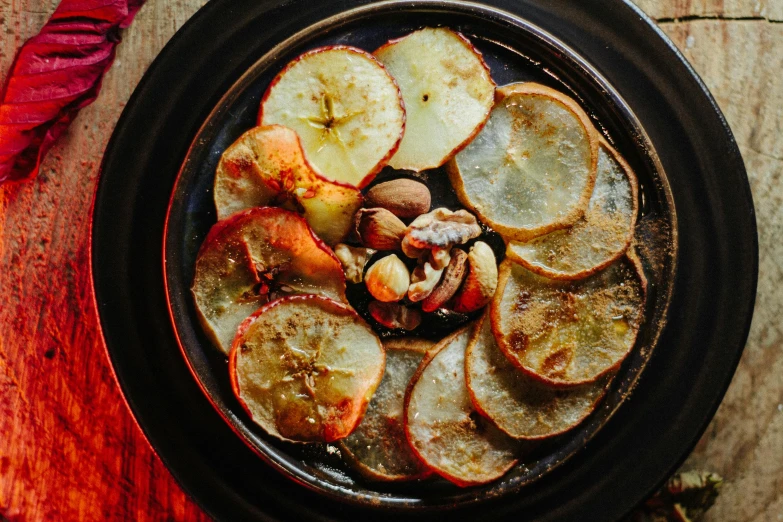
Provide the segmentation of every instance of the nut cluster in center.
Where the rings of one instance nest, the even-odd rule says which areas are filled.
[[[486,305],[494,294],[497,284],[497,263],[492,249],[484,242],[477,240],[467,252],[464,244],[480,235],[482,231],[475,217],[466,210],[451,211],[445,208],[430,209],[431,195],[426,185],[415,180],[400,178],[374,185],[366,194],[364,207],[354,215],[354,237],[362,246],[337,244],[335,252],[343,267],[347,279],[354,283],[364,282],[374,300],[368,306],[369,313],[379,323],[387,328],[413,330],[422,323],[422,314],[444,309],[464,313],[476,311]],[[379,259],[364,270],[374,254],[380,251],[394,252]],[[400,256],[417,260],[417,265],[411,273]],[[412,220],[407,226],[402,219]]]

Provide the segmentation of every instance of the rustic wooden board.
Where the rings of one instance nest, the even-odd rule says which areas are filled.
[[[204,520],[208,519],[182,492],[146,442],[124,404],[106,358],[92,304],[88,270],[88,234],[89,210],[102,153],[123,106],[148,65],[171,36],[202,4],[204,0],[149,0],[125,35],[98,101],[83,111],[47,158],[38,179],[0,188],[0,368],[0,514],[11,521],[66,520]],[[761,249],[761,271],[756,313],[745,355],[719,413],[684,467],[715,470],[726,478],[725,488],[706,520],[763,522],[783,519],[783,299],[779,290],[783,281],[783,180],[783,23],[783,0],[638,0],[640,7],[662,21],[662,28],[684,52],[714,94],[736,134],[748,167],[758,215]],[[16,47],[38,30],[56,6],[56,0],[0,0],[0,71],[8,70]]]

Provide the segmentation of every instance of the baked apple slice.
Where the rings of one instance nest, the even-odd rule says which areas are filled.
[[[431,473],[413,453],[405,435],[402,416],[405,391],[412,377],[422,360],[426,351],[433,346],[434,342],[419,338],[395,338],[383,342],[386,355],[385,373],[382,381],[368,407],[363,419],[354,432],[340,442],[342,454],[353,467],[368,479],[380,481],[402,481],[419,479]]]
[[[331,246],[339,243],[349,232],[353,222],[353,216],[362,204],[362,193],[353,186],[327,180],[307,162],[298,137],[293,130],[277,125],[252,128],[238,138],[223,154],[217,168],[214,186],[214,197],[219,219],[224,219],[237,211],[260,206],[279,206],[300,213],[318,236]]]
[[[506,260],[501,264],[498,289],[491,304],[492,329],[500,349],[515,366],[530,376],[553,386],[574,386],[593,382],[617,368],[632,349],[643,317],[646,294],[646,283],[639,260],[632,250],[604,270],[588,278],[576,281],[562,281],[549,279],[534,273],[512,261]]]
[[[260,125],[280,124],[293,129],[299,136],[308,159],[325,177],[362,188],[367,185],[398,148],[405,126],[405,111],[400,93],[396,83],[381,64],[370,53],[342,45],[315,49],[302,54],[286,66],[271,83],[263,97],[258,121]]]
[[[585,216],[569,228],[553,232],[526,242],[509,242],[507,256],[530,270],[550,278],[571,280],[586,277],[606,267],[623,254],[629,247],[633,237],[638,207],[638,186],[635,174],[622,157],[602,137],[599,149],[596,183]]]
[[[383,63],[399,85],[405,104],[407,116],[406,129],[399,149],[389,162],[393,168],[417,171],[439,167],[473,138],[486,121],[494,102],[495,85],[480,52],[461,34],[446,28],[425,28],[398,39],[390,41],[375,51],[374,55]]]
[[[443,340],[429,351],[413,377],[406,391],[404,417],[406,434],[411,446],[420,459],[436,473],[461,487],[484,484],[500,477],[517,463],[515,442],[474,409],[465,382],[465,351],[472,332],[472,325],[458,331]]]
[[[594,409],[604,394],[612,376],[605,376],[593,383],[570,388],[554,388],[538,381],[519,371],[500,351],[491,330],[489,318],[485,314],[468,346],[466,356],[466,382],[474,407],[508,435],[518,439],[541,439],[557,435],[571,429],[583,421]]]
[[[486,125],[474,140],[453,158],[448,167],[450,179],[461,202],[507,239],[527,241],[537,236],[572,225],[583,215],[588,205],[595,181],[598,150],[598,136],[588,116],[573,99],[548,87],[534,83],[515,83],[498,88],[495,106]]]
[[[265,305],[242,323],[233,342],[229,359],[230,380],[235,394],[252,419],[268,433],[283,440],[305,442],[330,442],[346,437],[360,421],[384,373],[384,351],[380,341],[368,325],[350,307],[322,296],[309,295],[285,297]]]
[[[288,294],[320,294],[345,302],[345,281],[341,264],[328,247],[314,235],[302,217],[281,208],[261,207],[239,212],[213,226],[198,253],[192,290],[199,317],[206,332],[218,348],[227,354],[240,323],[262,305],[274,298]]]

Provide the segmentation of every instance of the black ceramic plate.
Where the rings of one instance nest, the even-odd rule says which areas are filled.
[[[741,159],[724,120],[698,78],[659,32],[632,6],[616,2],[486,2],[494,8],[461,2],[389,2],[367,6],[368,2],[233,2],[217,0],[204,7],[172,40],[142,80],[117,127],[106,154],[94,209],[92,264],[96,298],[109,355],[128,402],[148,438],[183,486],[214,516],[227,519],[396,517],[449,510],[458,516],[527,519],[616,519],[653,490],[690,450],[717,407],[741,354],[752,312],[757,272],[757,244],[752,202]],[[642,238],[663,242],[677,259],[654,256],[665,248],[642,249],[653,290],[640,342],[600,410],[574,432],[548,444],[503,480],[483,488],[460,490],[445,484],[383,488],[354,480],[321,454],[271,441],[251,425],[228,390],[225,363],[208,345],[196,324],[188,292],[195,252],[214,219],[210,189],[216,158],[237,135],[253,125],[261,93],[272,75],[298,52],[326,43],[346,43],[371,50],[390,38],[427,24],[451,26],[468,34],[485,54],[497,82],[532,79],[572,91],[635,167],[643,186]],[[182,345],[181,353],[168,311],[169,304]]]

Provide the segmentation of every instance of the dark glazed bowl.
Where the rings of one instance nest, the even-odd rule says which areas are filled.
[[[661,36],[628,4],[489,1],[523,16],[468,2],[418,1],[308,3],[296,0],[283,4],[217,1],[211,3],[183,28],[152,66],[125,111],[107,151],[94,208],[92,265],[97,304],[112,364],[127,399],[143,430],[178,479],[211,514],[226,519],[302,518],[393,518],[401,510],[408,516],[432,517],[434,509],[460,518],[571,519],[615,519],[650,492],[688,452],[718,405],[742,350],[752,311],[757,265],[753,211],[742,163],[727,127],[703,86]],[[484,54],[498,84],[533,79],[574,95],[639,175],[643,201],[636,237],[651,288],[645,322],[636,346],[598,410],[573,431],[530,450],[523,463],[497,483],[463,490],[442,481],[383,487],[362,481],[321,449],[273,441],[251,423],[229,390],[226,360],[212,348],[198,325],[189,291],[196,251],[215,219],[211,193],[214,168],[221,152],[240,134],[254,125],[260,97],[269,81],[294,55],[325,44],[349,44],[372,51],[387,40],[426,25],[445,25],[464,32]],[[664,75],[639,48],[656,48],[669,67],[680,71]],[[720,164],[724,177],[712,174]]]

